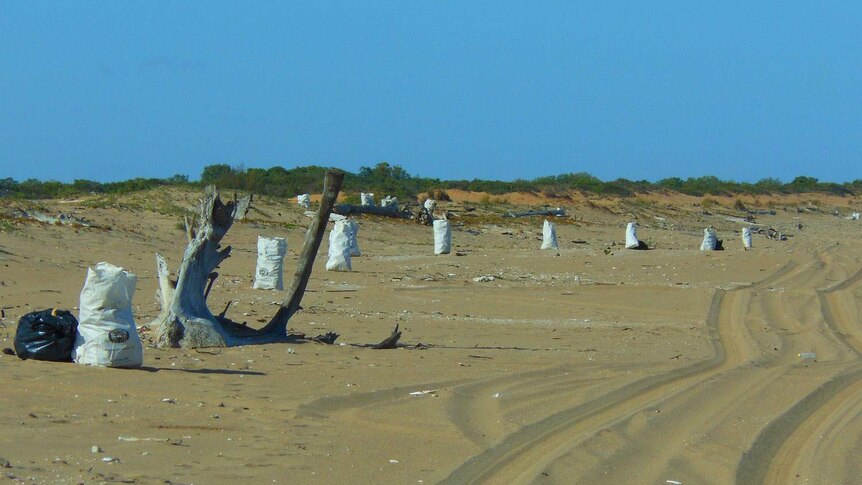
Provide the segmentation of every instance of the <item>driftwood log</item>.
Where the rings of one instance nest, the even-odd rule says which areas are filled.
[[[393,349],[397,348],[398,342],[402,334],[403,333],[399,330],[399,326],[397,323],[390,336],[385,339],[379,343],[372,346],[371,348],[376,349]]]
[[[560,207],[555,209],[551,209],[533,210],[522,212],[513,213],[511,212],[504,215],[501,217],[526,217],[539,215],[544,216],[566,216],[566,211]]]
[[[429,226],[433,226],[434,217],[433,212],[424,206],[421,206],[416,214],[415,219],[418,224]]]
[[[404,345],[399,344],[402,333],[399,329],[399,325],[397,323],[389,337],[386,338],[380,342],[375,344],[349,344],[355,347],[374,349],[395,349]]]
[[[346,216],[358,214],[368,214],[387,217],[400,218],[408,219],[413,217],[412,212],[399,209],[396,205],[388,206],[366,206],[350,204],[340,204],[333,207],[333,212],[337,214]]]
[[[231,247],[221,247],[221,241],[233,223],[237,209],[235,201],[222,202],[215,187],[208,187],[205,198],[201,201],[197,231],[188,230],[189,243],[185,251],[176,283],[170,281],[168,268],[162,256],[157,254],[157,263],[160,299],[162,307],[160,315],[150,324],[156,328],[156,342],[158,346],[187,348],[222,347],[290,341],[287,331],[288,320],[298,311],[325,229],[331,211],[341,187],[344,174],[339,171],[328,171],[325,176],[323,197],[317,214],[308,230],[289,294],[269,323],[260,329],[253,329],[225,318],[227,308],[217,317],[207,307],[206,296],[215,276],[213,271],[230,255]]]

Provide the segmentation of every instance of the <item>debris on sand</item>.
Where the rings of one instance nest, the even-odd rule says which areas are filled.
[[[95,227],[92,223],[83,218],[78,217],[71,214],[58,213],[56,217],[50,216],[39,211],[33,210],[28,211],[21,209],[17,209],[13,212],[13,216],[25,219],[32,219],[46,224],[79,226],[88,227]]]
[[[434,389],[430,389],[428,390],[424,390],[412,392],[409,393],[410,396],[417,397],[421,397],[428,396],[437,397],[437,394],[438,390]]]

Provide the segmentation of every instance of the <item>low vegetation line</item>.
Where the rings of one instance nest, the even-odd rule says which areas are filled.
[[[674,192],[691,196],[720,195],[749,195],[823,193],[844,196],[854,196],[862,192],[862,179],[842,183],[822,182],[813,177],[799,176],[786,184],[775,178],[766,178],[754,183],[729,181],[710,176],[682,179],[675,176],[652,182],[646,180],[634,181],[621,178],[613,181],[603,181],[588,173],[583,172],[541,177],[530,180],[499,181],[495,180],[448,180],[411,176],[401,167],[383,161],[372,167],[361,167],[358,173],[345,172],[344,192],[358,198],[359,191],[395,196],[403,200],[414,199],[421,194],[429,194],[437,200],[447,200],[446,190],[455,189],[497,195],[515,192],[539,193],[552,197],[565,196],[574,192],[623,197],[627,197],[654,192]],[[69,183],[31,179],[19,182],[11,178],[0,179],[0,197],[31,199],[65,198],[91,194],[120,194],[150,189],[161,186],[189,186],[200,187],[213,184],[224,190],[239,190],[277,197],[290,197],[304,193],[321,193],[325,166],[308,166],[289,169],[279,166],[266,169],[256,168],[232,167],[226,164],[204,166],[199,181],[190,181],[188,175],[177,175],[167,178],[137,178],[119,182],[101,182],[79,179]]]

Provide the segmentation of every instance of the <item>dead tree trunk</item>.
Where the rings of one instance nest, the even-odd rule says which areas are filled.
[[[253,200],[253,194],[249,194],[239,198],[236,203],[236,213],[235,220],[244,220],[247,216],[252,204]]]
[[[327,171],[324,183],[324,194],[316,217],[308,230],[292,287],[288,297],[268,324],[260,330],[252,329],[229,320],[222,315],[214,316],[206,305],[206,289],[215,268],[230,255],[230,246],[221,249],[220,242],[231,226],[236,214],[235,202],[222,203],[214,187],[208,187],[205,199],[201,201],[199,227],[186,248],[175,285],[169,279],[168,269],[161,255],[157,255],[160,296],[162,307],[161,313],[152,324],[159,327],[156,333],[156,345],[182,348],[221,347],[287,341],[287,321],[298,310],[332,207],[339,192],[343,178],[343,171]]]

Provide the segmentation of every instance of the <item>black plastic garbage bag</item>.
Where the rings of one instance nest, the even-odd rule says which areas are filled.
[[[64,362],[72,362],[71,353],[75,341],[78,322],[69,311],[54,309],[48,309],[23,315],[19,321],[14,342],[15,351],[21,359],[29,359]]]

